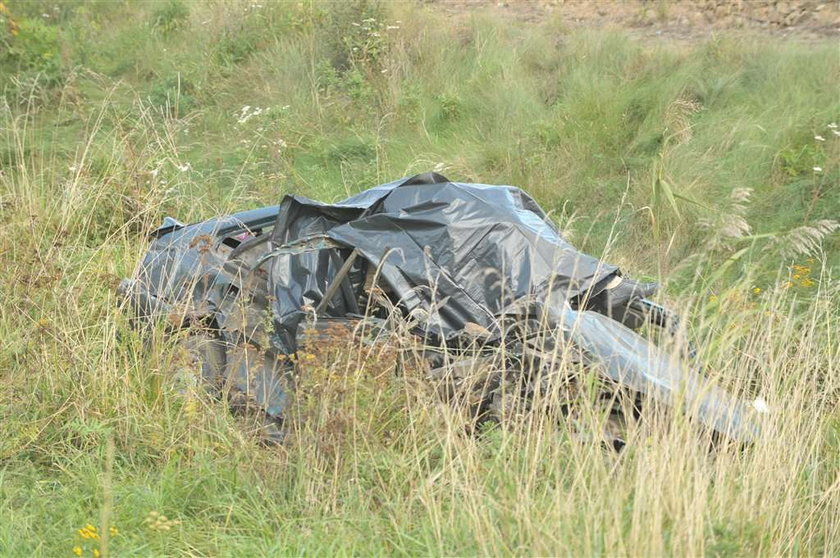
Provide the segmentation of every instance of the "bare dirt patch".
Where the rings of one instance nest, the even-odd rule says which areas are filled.
[[[622,28],[635,34],[651,38],[659,36],[684,40],[702,39],[718,32],[750,32],[808,41],[813,40],[840,39],[840,1],[800,0],[532,0],[426,0],[424,3],[457,17],[481,11],[493,11],[506,17],[526,22],[536,22],[556,18],[571,28]]]

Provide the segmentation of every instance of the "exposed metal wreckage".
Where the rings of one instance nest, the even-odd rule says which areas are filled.
[[[563,358],[597,371],[606,391],[629,393],[631,406],[609,399],[616,419],[652,399],[681,410],[716,434],[747,443],[759,433],[753,406],[717,386],[705,376],[690,347],[684,347],[680,358],[638,332],[653,326],[677,335],[677,316],[646,298],[655,292],[657,285],[629,280],[614,266],[582,253],[565,241],[537,203],[520,188],[454,182],[431,172],[377,186],[333,205],[287,194],[281,204],[186,225],[169,218],[152,235],[151,245],[133,278],[124,280],[119,290],[129,300],[138,323],[166,322],[173,329],[203,324],[185,343],[198,359],[208,388],[223,391],[233,406],[255,405],[264,413],[266,438],[282,440],[284,411],[294,396],[295,368],[284,355],[294,355],[301,342],[336,323],[364,324],[370,340],[399,326],[416,340],[414,351],[429,364],[428,380],[437,384],[443,399],[456,399],[458,390],[469,389],[472,411],[478,420],[491,420],[503,413],[510,397],[527,402],[556,375]],[[625,444],[620,433],[612,429],[600,438],[618,448]],[[573,386],[575,378],[566,378],[557,385]],[[574,415],[570,396],[567,416]]]

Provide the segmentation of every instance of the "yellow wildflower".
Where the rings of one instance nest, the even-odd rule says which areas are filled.
[[[718,298],[716,295],[712,295],[709,297],[709,301],[713,303],[716,302],[717,302]]]
[[[100,552],[98,549],[94,548],[92,551],[92,553],[95,558],[99,558],[100,556]]]
[[[806,277],[806,278],[801,281],[800,285],[803,287],[809,287],[814,286],[815,282],[809,278]]]
[[[74,548],[73,546],[72,552],[77,556],[81,556],[83,551],[82,552],[82,548],[79,546],[75,546]]]
[[[758,287],[753,287],[752,292],[757,295],[761,293],[762,291],[762,289]]]
[[[90,539],[94,538],[95,534],[90,531],[85,527],[83,527],[77,531],[80,536],[85,539]]]
[[[111,536],[115,536],[119,534],[119,531],[117,527],[115,526],[111,526],[109,530]]]

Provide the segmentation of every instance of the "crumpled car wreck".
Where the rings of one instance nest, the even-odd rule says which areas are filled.
[[[636,402],[655,400],[685,412],[716,435],[747,443],[758,433],[752,406],[709,381],[688,348],[680,359],[635,330],[658,328],[676,332],[676,316],[647,299],[657,287],[623,278],[619,268],[582,253],[565,241],[537,203],[520,188],[451,182],[439,174],[429,173],[377,186],[333,205],[287,194],[281,204],[187,225],[168,218],[152,235],[151,245],[133,278],[124,280],[120,287],[139,323],[165,322],[172,329],[202,323],[204,333],[190,337],[208,387],[223,388],[232,402],[244,401],[264,412],[267,437],[282,440],[284,411],[294,394],[294,366],[283,355],[293,355],[304,337],[333,322],[365,323],[374,330],[387,331],[394,319],[402,319],[423,348],[430,381],[457,385],[466,370],[489,366],[494,371],[480,384],[475,416],[487,419],[503,404],[503,390],[526,399],[556,367],[558,349],[593,368],[604,382],[634,395]],[[625,442],[616,434],[602,439],[618,448]]]

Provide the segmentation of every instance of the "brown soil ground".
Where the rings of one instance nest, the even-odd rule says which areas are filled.
[[[587,27],[620,28],[628,30],[637,35],[652,38],[660,36],[675,39],[696,40],[721,32],[741,32],[767,34],[780,38],[809,41],[837,40],[840,53],[840,0],[589,0],[420,0],[426,4],[457,17],[468,15],[477,11],[494,11],[506,17],[528,22],[559,18],[561,22],[571,28]]]

